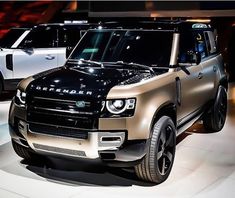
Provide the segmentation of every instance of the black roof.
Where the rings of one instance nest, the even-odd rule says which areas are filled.
[[[187,21],[183,21],[175,20],[177,21],[171,20],[166,20],[162,21],[134,21],[120,22],[116,21],[100,23],[104,28],[108,28],[131,29],[149,29],[168,30],[178,31],[185,30],[191,30],[195,29],[200,30],[204,30],[213,29],[209,23],[191,22]]]

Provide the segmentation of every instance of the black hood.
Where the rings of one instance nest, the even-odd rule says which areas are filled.
[[[27,122],[46,123],[52,125],[57,125],[80,128],[84,130],[91,129],[98,130],[98,118],[103,116],[102,114],[102,110],[104,106],[104,102],[111,88],[117,85],[124,85],[138,82],[144,79],[149,78],[154,75],[147,69],[126,68],[114,66],[106,66],[105,68],[99,67],[64,67],[58,68],[35,75],[33,80],[26,90],[27,94],[26,100],[27,106]]]
[[[34,76],[35,80],[31,84],[29,87],[29,90],[39,94],[48,95],[60,95],[72,97],[73,96],[90,96],[98,98],[102,98],[106,97],[110,89],[116,85],[136,83],[143,79],[149,78],[154,75],[152,75],[149,70],[145,70],[127,69],[120,68],[113,66],[115,67],[107,67],[103,68],[99,67],[63,67],[56,69],[51,72],[46,72],[39,75]]]

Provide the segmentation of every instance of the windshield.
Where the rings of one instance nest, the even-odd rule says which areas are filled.
[[[118,62],[116,61],[130,62],[152,66],[169,66],[169,63],[171,52],[173,33],[169,31],[165,31],[143,30],[142,31],[136,30],[102,30],[98,31],[90,31],[86,34],[69,58],[70,60],[73,59],[77,60],[82,59],[100,62]]]
[[[15,28],[17,29],[13,29],[9,30],[10,31],[6,34],[5,35],[0,41],[0,47],[5,48],[11,48],[11,47],[16,41],[25,31],[25,29]]]

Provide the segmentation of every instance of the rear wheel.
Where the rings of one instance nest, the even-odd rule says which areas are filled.
[[[152,135],[150,141],[149,147],[145,157],[144,158],[141,163],[135,166],[135,170],[136,174],[140,179],[156,183],[161,183],[167,179],[171,171],[174,160],[175,153],[176,139],[176,131],[175,126],[171,118],[167,116],[164,116],[157,120],[152,130]]]
[[[203,121],[204,126],[207,131],[212,132],[216,132],[220,131],[223,127],[225,123],[226,119],[227,107],[227,93],[225,88],[221,86],[220,86],[218,90],[218,92],[215,101],[213,105],[206,115],[204,116]]]

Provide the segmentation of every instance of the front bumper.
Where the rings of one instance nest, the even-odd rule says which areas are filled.
[[[91,159],[100,159],[114,166],[132,166],[136,164],[145,156],[148,143],[147,144],[148,140],[135,140],[127,141],[127,131],[122,131],[118,130],[112,131],[96,131],[88,132],[88,137],[84,139],[72,137],[65,137],[57,135],[51,135],[44,132],[42,133],[31,130],[30,125],[26,120],[26,110],[16,105],[13,100],[10,110],[9,117],[10,133],[13,140],[19,144],[23,146],[28,147],[32,149],[36,152],[45,155],[50,155],[62,157],[76,158]]]

